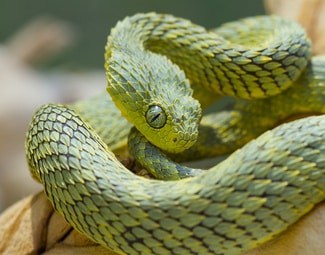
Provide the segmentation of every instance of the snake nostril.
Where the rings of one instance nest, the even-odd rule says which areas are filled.
[[[177,142],[177,138],[175,138],[177,137],[173,138],[173,142],[177,143],[175,142]]]

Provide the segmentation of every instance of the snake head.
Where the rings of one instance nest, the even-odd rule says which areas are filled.
[[[173,153],[177,153],[189,148],[196,142],[198,134],[198,125],[200,118],[200,106],[198,101],[189,96],[186,96],[181,98],[175,98],[171,104],[163,101],[161,97],[160,100],[155,100],[149,105],[145,116],[146,124],[143,131],[139,131],[153,144],[165,151]]]
[[[106,63],[106,72],[108,80],[108,84],[107,89],[116,105],[121,111],[122,115],[130,122],[154,145],[167,152],[176,153],[180,152],[192,146],[196,141],[198,134],[198,126],[201,116],[201,110],[199,102],[192,97],[193,92],[187,79],[183,71],[164,56],[149,52],[139,51],[124,51],[112,51],[110,57]]]

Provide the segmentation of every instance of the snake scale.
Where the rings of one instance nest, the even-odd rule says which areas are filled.
[[[271,239],[305,214],[325,198],[325,118],[321,114],[325,112],[325,57],[311,57],[310,43],[303,29],[294,22],[272,16],[252,17],[229,23],[210,31],[187,20],[168,15],[150,13],[131,16],[119,22],[109,35],[105,53],[105,64],[109,93],[71,105],[45,105],[38,110],[31,121],[26,141],[26,153],[32,176],[43,184],[47,196],[55,208],[76,229],[94,241],[120,254],[240,254]],[[129,132],[128,145],[130,153],[155,177],[163,180],[147,179],[136,175],[123,166],[111,152],[124,145]],[[229,157],[207,171],[186,167],[169,159],[181,155],[190,159],[232,153]],[[233,106],[201,117],[201,112],[214,100],[224,95],[235,97]],[[298,117],[305,118],[278,125]]]

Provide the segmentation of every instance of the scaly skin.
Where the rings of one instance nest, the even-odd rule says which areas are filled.
[[[189,156],[196,150],[202,152],[202,143],[206,142],[217,151],[208,155],[227,153],[291,116],[299,114],[307,115],[324,113],[324,58],[315,59],[300,79],[296,81],[308,62],[310,53],[309,42],[301,28],[294,23],[275,17],[250,18],[215,30],[230,41],[187,21],[170,15],[150,14],[135,15],[119,23],[112,31],[106,47],[105,64],[108,80],[108,91],[119,110],[134,126],[129,136],[129,149],[140,162],[159,178],[172,180],[190,175],[199,175],[174,182],[145,179],[133,174],[119,162],[109,148],[118,148],[120,139],[124,138],[131,125],[124,121],[115,127],[116,118],[120,119],[120,114],[104,96],[70,106],[58,105],[45,105],[38,110],[31,122],[26,141],[26,153],[32,175],[44,185],[45,192],[55,209],[62,214],[71,225],[94,241],[121,254],[218,254],[235,255],[259,245],[285,229],[325,198],[325,118],[321,116],[307,118],[282,125],[265,133],[238,150],[221,163],[205,171],[186,168],[169,160],[159,149],[172,153],[179,152],[191,147]],[[201,100],[207,90],[238,97],[234,109],[203,118],[200,127],[201,111],[198,101],[192,98],[190,83],[195,87],[194,96]],[[250,39],[259,33],[259,28],[264,31],[260,37],[274,33],[265,43]],[[207,106],[212,96],[208,95],[203,104]],[[264,100],[250,101],[246,99],[263,98],[273,96]],[[124,132],[118,137],[113,134],[120,129]],[[233,43],[242,41],[242,47]],[[102,119],[98,118],[107,114],[111,115]],[[242,35],[246,30],[249,38]],[[203,87],[196,92],[201,82]],[[220,123],[215,126],[214,119]]]
[[[261,17],[240,21],[239,24],[246,24],[252,32],[254,26],[261,29],[265,28],[273,31],[258,47],[244,46],[234,44],[215,33],[209,32],[204,28],[193,24],[186,20],[167,15],[162,15],[149,13],[136,15],[119,22],[108,38],[105,55],[105,64],[108,81],[107,89],[115,103],[122,113],[152,144],[169,152],[178,153],[190,147],[195,143],[198,133],[198,123],[200,119],[200,108],[198,102],[192,98],[189,82],[199,92],[195,95],[203,105],[209,104],[209,94],[215,92],[243,98],[263,98],[278,94],[289,87],[299,76],[306,66],[310,57],[310,44],[303,29],[295,23],[276,17]],[[163,108],[167,116],[167,124],[161,129],[152,128],[146,123],[145,114],[151,105],[158,105]],[[203,95],[204,90],[210,92]],[[165,55],[153,53],[158,52]],[[170,60],[178,65],[172,64]]]

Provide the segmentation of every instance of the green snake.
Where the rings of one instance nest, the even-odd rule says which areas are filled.
[[[34,178],[43,184],[47,196],[55,208],[76,229],[94,241],[120,254],[217,254],[236,255],[253,248],[269,240],[295,222],[325,198],[325,118],[321,116],[308,116],[325,114],[325,57],[311,57],[310,43],[303,29],[294,22],[272,16],[253,17],[229,23],[210,31],[187,20],[168,15],[150,13],[131,16],[119,22],[109,35],[105,53],[105,67],[108,81],[107,94],[71,105],[45,105],[36,112],[31,122],[26,141],[26,151],[29,167]],[[133,157],[155,177],[162,180],[149,179],[136,175],[123,166],[112,152],[125,145],[128,134],[128,148]],[[186,160],[233,153],[228,158],[206,171],[187,167],[173,162],[170,158]],[[201,106],[204,111],[213,100],[224,95],[235,97],[231,106],[221,109],[218,113],[201,116]],[[279,124],[298,117],[307,117],[280,125]]]

